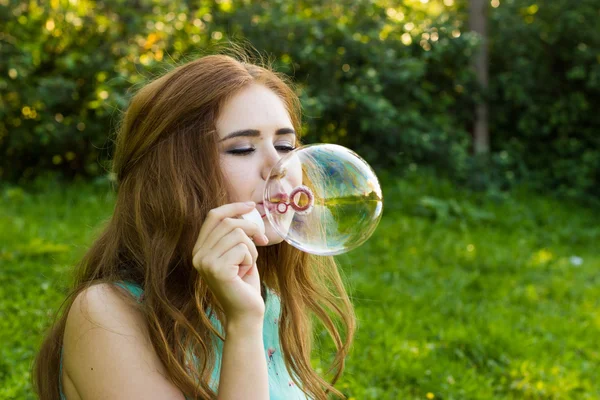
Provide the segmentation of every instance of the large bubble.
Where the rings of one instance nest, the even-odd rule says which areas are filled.
[[[358,155],[345,147],[333,144],[312,144],[297,148],[282,158],[272,169],[265,188],[264,199],[265,213],[275,232],[291,245],[306,252],[319,255],[335,255],[349,251],[361,245],[371,236],[381,219],[383,208],[382,192],[377,178],[371,167]]]

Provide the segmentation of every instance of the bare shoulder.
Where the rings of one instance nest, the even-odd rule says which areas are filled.
[[[183,395],[166,377],[166,371],[152,346],[143,314],[126,297],[115,285],[103,283],[94,285],[78,294],[68,314],[64,335],[63,356],[63,368],[82,399],[98,399],[102,398],[121,399],[184,399]]]
[[[87,288],[77,295],[69,312],[65,332],[65,342],[71,343],[73,339],[80,340],[79,336],[86,334],[93,330],[108,330],[118,334],[134,338],[138,337],[147,338],[144,316],[139,311],[125,300],[125,296],[115,285],[100,283]]]

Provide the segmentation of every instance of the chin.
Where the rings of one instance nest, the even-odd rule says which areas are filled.
[[[270,242],[264,246],[268,246],[278,244],[284,241],[284,239],[278,234],[275,231],[268,221],[265,221],[265,234]]]

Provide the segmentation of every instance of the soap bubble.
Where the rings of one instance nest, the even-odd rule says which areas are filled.
[[[377,178],[371,167],[358,155],[345,147],[333,144],[313,144],[300,147],[285,155],[272,169],[265,188],[263,199],[266,217],[276,233],[292,246],[309,253],[320,255],[335,255],[349,251],[363,244],[373,233],[381,218],[383,207],[382,192]]]

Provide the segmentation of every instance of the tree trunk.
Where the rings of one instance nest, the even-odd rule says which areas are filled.
[[[479,34],[482,41],[481,46],[475,56],[473,62],[478,82],[484,91],[488,88],[488,42],[486,29],[489,0],[470,0],[469,19],[469,26],[470,30]],[[489,147],[488,112],[487,103],[484,101],[476,106],[475,114],[474,137],[474,150],[475,154],[484,154],[489,152]]]

